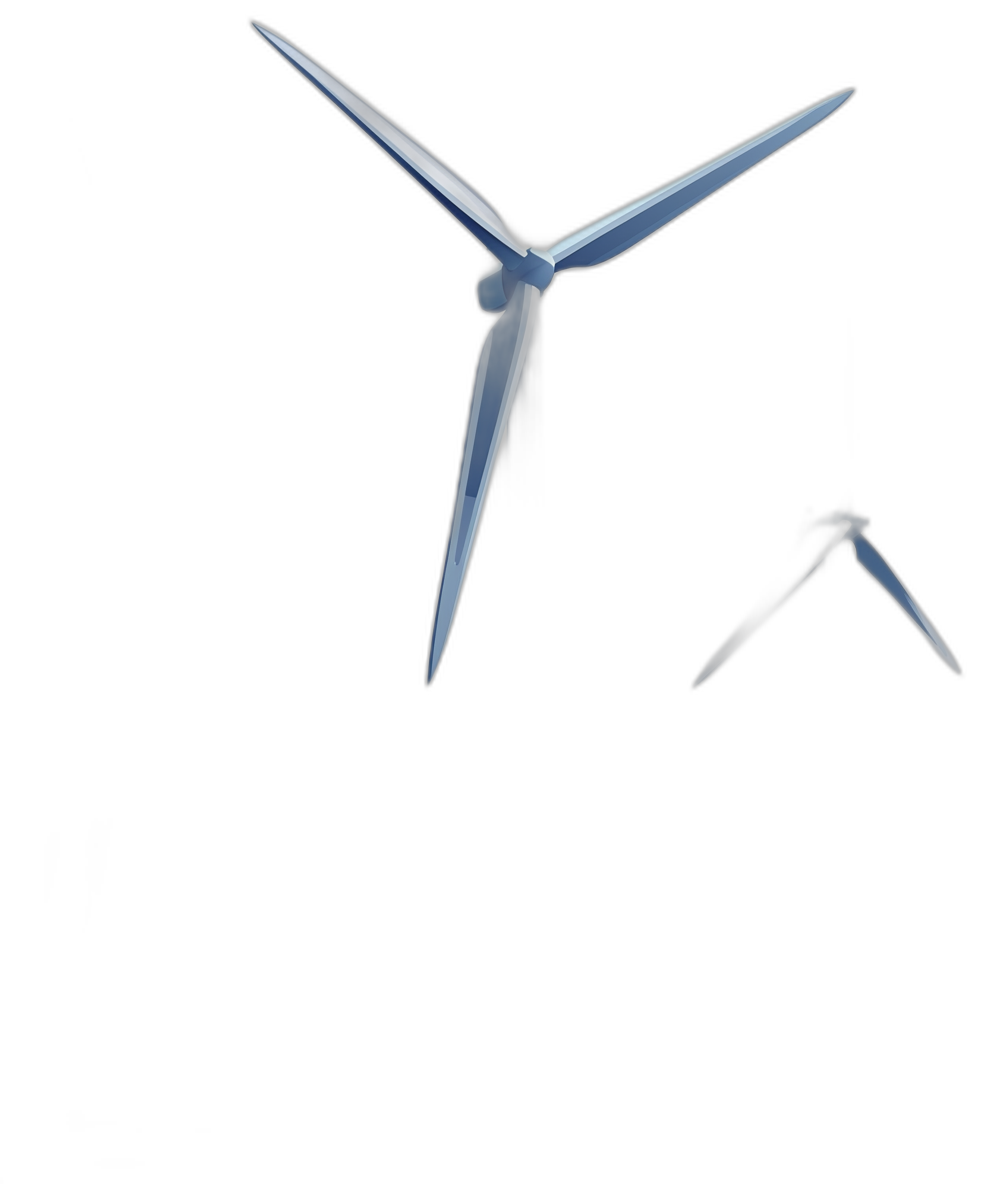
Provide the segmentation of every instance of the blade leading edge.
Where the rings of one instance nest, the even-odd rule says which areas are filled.
[[[282,38],[253,22],[253,27],[290,62],[374,140],[443,205],[509,269],[515,268],[526,253],[525,248],[514,242],[496,211],[449,169],[338,80]]]
[[[854,90],[847,90],[824,101],[677,181],[615,212],[561,241],[549,250],[558,271],[568,268],[592,266],[607,261],[634,245],[737,176],[812,127],[834,111],[848,99]]]
[[[534,286],[519,282],[506,308],[487,337],[479,362],[454,514],[432,634],[427,678],[429,682],[438,666],[459,596],[490,474],[519,380],[540,295]]]

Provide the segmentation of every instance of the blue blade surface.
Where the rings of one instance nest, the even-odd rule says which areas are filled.
[[[588,267],[607,261],[634,245],[737,176],[812,127],[839,107],[854,91],[848,90],[824,101],[683,178],[613,213],[556,244],[550,250],[557,271],[574,267]]]
[[[372,138],[471,232],[508,268],[514,269],[526,253],[525,248],[514,242],[496,211],[449,169],[338,80],[282,38],[253,22],[253,27],[290,62]]]
[[[495,324],[485,343],[478,367],[456,503],[432,634],[427,680],[432,678],[440,660],[460,592],[489,478],[520,376],[540,293],[534,286],[519,282],[504,312]]]
[[[944,641],[880,554],[863,535],[857,534],[853,540],[857,558],[864,568],[880,583],[924,634],[942,659],[957,673],[962,673],[959,665]]]

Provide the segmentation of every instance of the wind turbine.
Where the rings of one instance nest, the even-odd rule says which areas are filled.
[[[804,583],[808,578],[827,564],[841,542],[849,542],[854,549],[854,557],[875,582],[895,600],[935,655],[951,670],[961,676],[962,668],[927,615],[864,533],[872,521],[843,508],[817,517],[806,514],[797,533],[797,553],[803,560],[799,573],[794,573],[785,586],[764,596],[722,646],[715,650],[693,682],[692,690],[708,680]]]
[[[352,91],[285,40],[254,22],[255,29],[362,129],[474,235],[500,261],[499,269],[478,283],[479,302],[486,311],[505,309],[487,337],[478,365],[461,473],[431,640],[427,677],[429,682],[438,666],[456,606],[489,478],[520,376],[539,299],[558,271],[602,263],[622,253],[755,164],[828,116],[854,92],[846,89],[684,177],[604,217],[545,250],[524,247],[513,239],[499,215],[469,186]]]

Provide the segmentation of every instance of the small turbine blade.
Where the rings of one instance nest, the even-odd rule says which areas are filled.
[[[886,590],[924,634],[939,655],[954,672],[961,673],[961,668],[945,642],[884,559],[863,534],[857,533],[852,539],[858,561]]]

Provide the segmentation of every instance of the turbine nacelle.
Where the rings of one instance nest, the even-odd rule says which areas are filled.
[[[516,268],[509,270],[503,266],[479,282],[477,291],[480,305],[485,311],[494,311],[505,306],[513,293],[518,282],[523,281],[543,291],[552,281],[555,267],[553,258],[548,252],[529,249]]]

